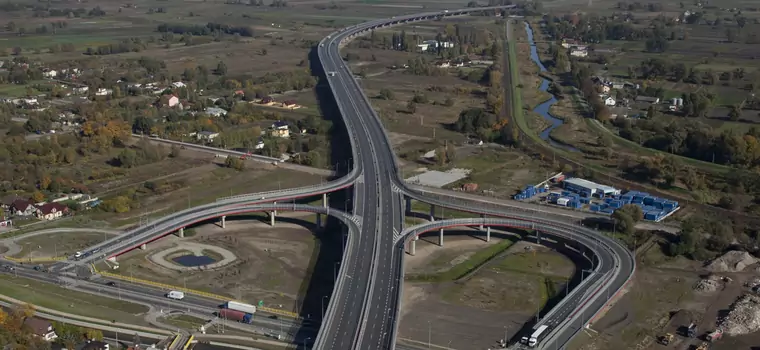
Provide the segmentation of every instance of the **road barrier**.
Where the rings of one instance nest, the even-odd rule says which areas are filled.
[[[178,341],[181,339],[181,334],[177,334],[169,345],[168,348],[169,349],[173,349]]]
[[[104,271],[98,271],[93,264],[93,268],[96,273],[106,277],[117,279],[139,284],[147,285],[166,290],[174,290],[222,301],[231,301],[230,297],[202,291],[195,290],[177,286],[131,277]],[[257,307],[260,311],[273,314],[280,315],[296,319],[300,318],[298,314],[293,312],[267,307]]]
[[[183,347],[183,350],[187,350],[191,344],[194,339],[194,337],[192,334],[188,339],[188,340]]]

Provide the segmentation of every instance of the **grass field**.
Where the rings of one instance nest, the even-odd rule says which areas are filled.
[[[0,294],[35,305],[63,312],[101,319],[106,321],[115,320],[125,323],[148,326],[149,324],[139,315],[148,311],[147,307],[126,302],[67,289],[21,277],[8,276],[3,274],[0,278]]]
[[[173,315],[165,317],[160,321],[167,324],[173,325],[181,329],[187,330],[193,332],[198,331],[202,325],[206,325],[207,320],[200,319],[192,316],[186,315]]]
[[[511,240],[503,240],[496,244],[492,245],[485,249],[479,251],[461,263],[456,265],[445,271],[438,273],[427,273],[412,275],[408,275],[404,278],[410,282],[443,282],[456,280],[466,275],[487,262],[491,259],[507,249],[515,242]]]

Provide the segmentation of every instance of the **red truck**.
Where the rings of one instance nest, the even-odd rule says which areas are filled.
[[[253,316],[249,313],[245,313],[240,311],[228,309],[220,309],[219,316],[221,318],[231,320],[243,323],[250,324],[252,321]]]

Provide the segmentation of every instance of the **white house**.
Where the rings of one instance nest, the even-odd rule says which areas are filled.
[[[264,148],[265,144],[263,138],[259,138],[257,142],[257,143],[254,148],[257,150],[260,150]]]
[[[209,142],[213,141],[214,139],[220,135],[218,132],[206,131],[200,131],[202,132],[198,132],[196,136],[197,136],[198,140],[203,140]]]
[[[205,113],[210,116],[217,117],[225,116],[228,112],[225,110],[221,108],[215,107],[208,107],[205,109]]]
[[[180,81],[176,82],[173,82],[172,85],[175,88],[182,88],[186,87],[186,84]]]
[[[438,49],[439,45],[443,48],[453,48],[455,43],[446,41],[439,42],[435,40],[427,40],[422,43],[417,45],[418,48],[422,51],[427,51],[432,48]]]
[[[616,104],[616,100],[612,97],[608,96],[603,100],[606,106],[615,106]]]
[[[55,70],[54,70],[50,69],[52,70],[47,70],[43,71],[43,77],[48,78],[53,78],[57,76],[58,72]]]
[[[570,55],[576,57],[587,57],[588,55],[588,51],[586,50],[573,49],[570,51]]]
[[[95,93],[96,96],[107,96],[113,94],[113,90],[111,89],[99,88]]]
[[[85,94],[89,91],[89,87],[85,86],[81,87],[77,87],[72,89],[72,92],[76,94]]]

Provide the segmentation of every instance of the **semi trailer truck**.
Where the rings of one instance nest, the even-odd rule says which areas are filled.
[[[224,319],[231,320],[242,323],[250,324],[252,322],[253,316],[252,314],[239,311],[225,308],[226,309],[221,309],[219,313],[219,317]]]

